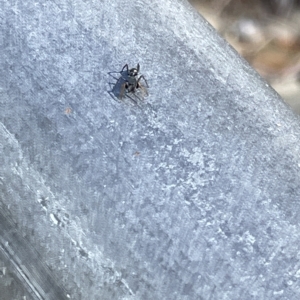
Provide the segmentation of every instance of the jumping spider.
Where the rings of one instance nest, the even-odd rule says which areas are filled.
[[[135,93],[137,89],[141,88],[142,89],[146,88],[140,83],[140,80],[143,78],[146,84],[146,87],[149,87],[147,82],[144,76],[142,75],[137,79],[140,68],[139,62],[136,68],[132,68],[130,69],[128,68],[128,64],[125,64],[121,71],[121,74],[126,68],[127,72],[127,75],[125,79],[122,75],[122,77],[125,82],[122,84],[120,93],[119,97],[121,100],[124,96],[126,90],[126,93]]]

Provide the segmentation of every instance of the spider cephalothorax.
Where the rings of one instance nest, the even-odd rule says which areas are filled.
[[[128,68],[128,64],[126,64],[122,69],[121,74],[125,68],[127,72],[127,76],[124,78],[122,75],[124,82],[121,87],[121,89],[119,97],[121,100],[124,96],[126,90],[127,93],[135,93],[135,91],[139,88],[144,88],[144,87],[140,82],[141,79],[143,78],[145,82],[147,87],[148,87],[148,84],[144,76],[142,74],[139,78],[138,76],[140,68],[140,66],[138,63],[136,68],[132,68],[130,69]]]

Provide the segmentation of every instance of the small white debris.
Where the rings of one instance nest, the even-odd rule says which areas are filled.
[[[278,291],[274,291],[273,294],[274,295],[282,295],[284,291],[282,290]]]
[[[58,225],[59,221],[58,220],[55,216],[54,214],[50,213],[50,217],[52,222],[56,225]]]

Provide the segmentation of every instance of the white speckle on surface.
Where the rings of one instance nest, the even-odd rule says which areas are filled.
[[[52,222],[56,225],[58,225],[59,221],[57,219],[54,215],[55,214],[50,213],[50,215],[49,215]]]
[[[298,278],[300,278],[300,270],[299,268],[295,274],[295,277]]]
[[[293,281],[292,280],[288,280],[287,283],[287,285],[291,286],[293,283]]]
[[[283,295],[284,291],[285,290],[281,290],[279,291],[275,291],[274,290],[273,295],[277,296],[278,295]]]
[[[196,164],[200,166],[203,166],[203,154],[201,148],[199,148],[197,147],[193,149],[193,153],[189,156],[189,159],[188,159],[191,163]]]
[[[256,240],[254,236],[249,233],[249,231],[245,232],[243,236],[245,241],[251,244],[253,244]]]
[[[175,138],[173,142],[174,145],[176,145],[182,142],[182,139],[179,139]]]

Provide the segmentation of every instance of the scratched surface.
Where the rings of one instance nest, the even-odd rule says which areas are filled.
[[[0,8],[0,147],[1,269],[10,271],[10,280],[0,273],[0,286],[6,286],[12,297],[25,296],[34,299],[288,299],[300,299],[299,166],[299,120],[283,102],[185,1],[136,1],[62,0],[56,1],[2,0]],[[119,72],[126,62],[132,67],[138,63],[149,84],[148,96],[141,93],[118,100]]]

